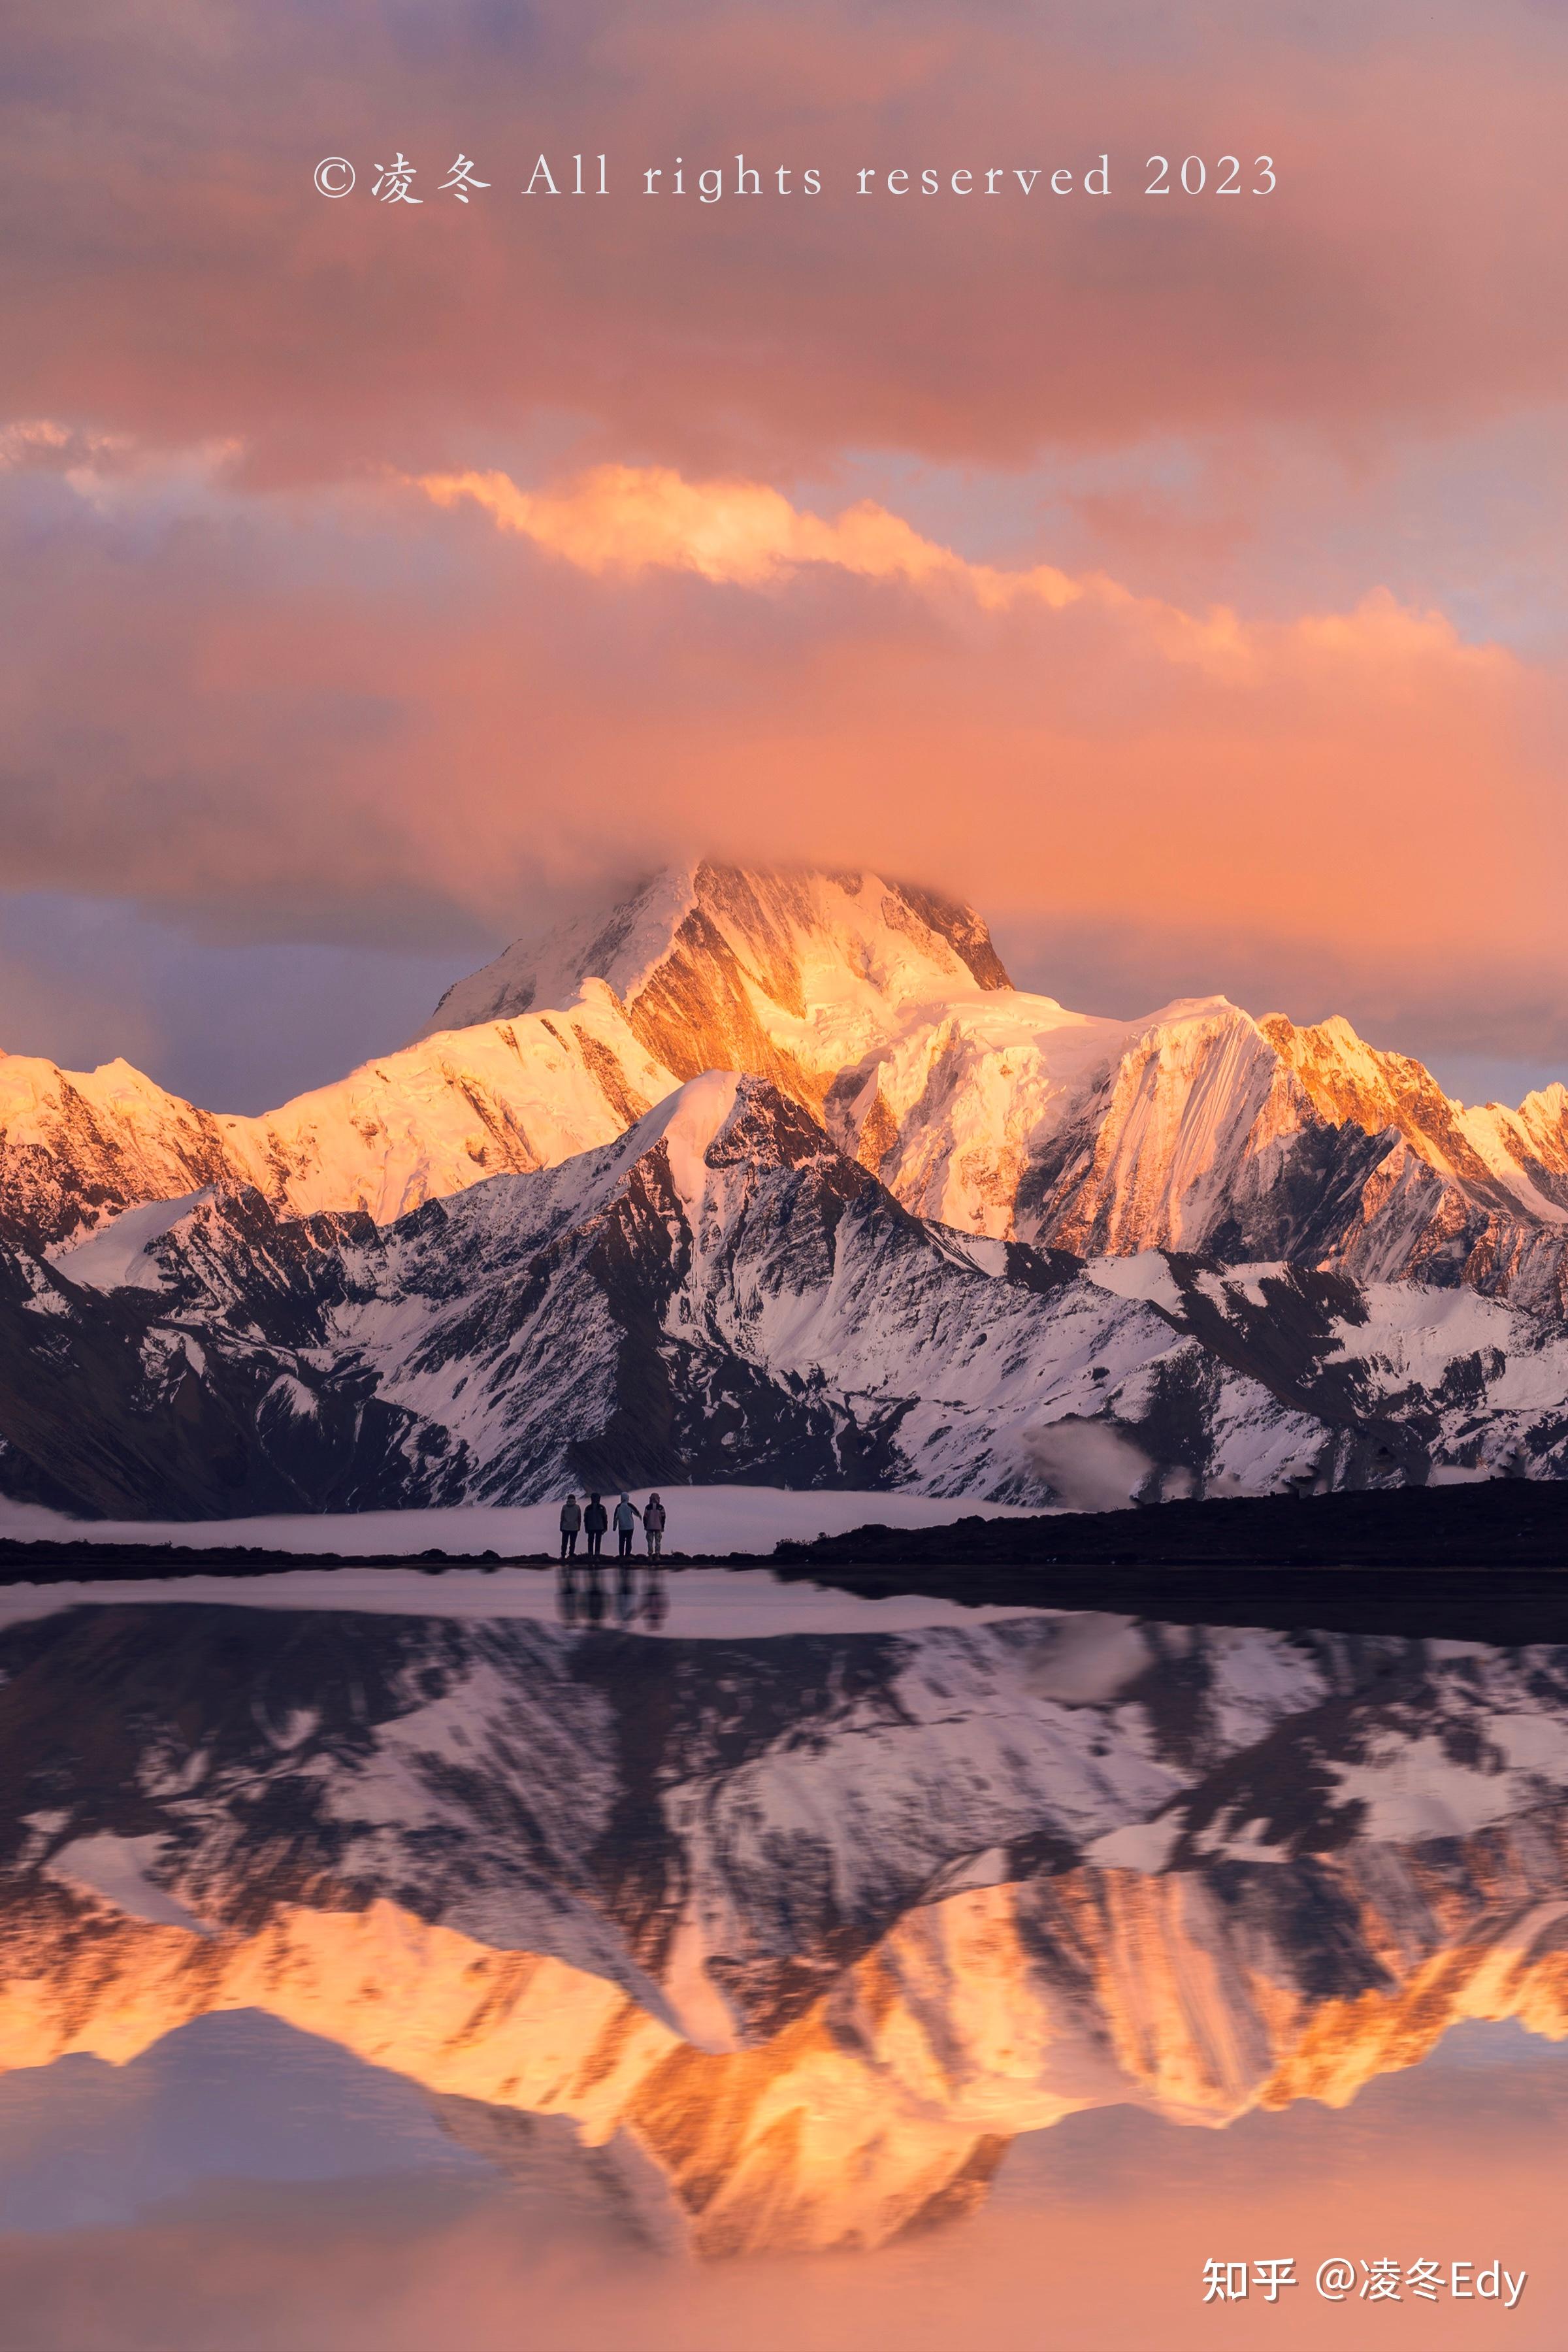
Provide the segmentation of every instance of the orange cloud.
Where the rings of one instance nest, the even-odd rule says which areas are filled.
[[[522,537],[592,575],[665,570],[691,572],[712,584],[756,589],[779,585],[807,566],[829,567],[861,580],[957,593],[988,614],[1032,605],[1052,614],[1085,602],[1145,635],[1167,657],[1246,670],[1293,648],[1300,657],[1385,665],[1434,658],[1468,670],[1510,671],[1518,666],[1502,647],[1466,646],[1445,614],[1405,609],[1386,590],[1373,590],[1349,613],[1310,615],[1285,627],[1248,627],[1228,608],[1194,615],[1097,573],[1076,577],[1048,563],[1009,570],[971,561],[920,534],[908,521],[868,499],[829,520],[797,508],[773,487],[741,478],[689,483],[670,468],[607,464],[555,490],[528,491],[500,471],[425,476],[412,484],[443,509],[468,499],[491,517],[499,530]]]
[[[529,494],[501,472],[423,476],[416,485],[441,507],[468,497],[491,515],[499,528],[519,533],[591,573],[664,568],[689,571],[712,583],[758,587],[809,563],[830,565],[863,578],[963,586],[982,606],[994,609],[1024,594],[1058,609],[1086,593],[1086,585],[1047,565],[1014,575],[966,561],[922,537],[905,521],[872,501],[862,501],[830,522],[794,507],[783,494],[763,483],[737,479],[689,483],[670,468],[607,465],[592,470],[563,490]]]
[[[8,766],[0,794],[11,877],[21,886],[124,889],[157,900],[404,903],[422,890],[510,927],[531,887],[631,871],[696,848],[916,870],[952,882],[1001,912],[1155,930],[1226,929],[1332,947],[1342,961],[1561,965],[1560,874],[1565,821],[1556,779],[1568,721],[1557,677],[1375,590],[1348,611],[1275,619],[1185,610],[1098,574],[972,562],[881,506],[817,517],[767,484],[620,466],[542,490],[499,474],[435,478],[420,490],[299,499],[128,474],[79,493],[61,483],[48,531],[27,503],[0,552],[26,551],[28,593],[13,597],[0,682]],[[133,599],[117,550],[145,545]]]

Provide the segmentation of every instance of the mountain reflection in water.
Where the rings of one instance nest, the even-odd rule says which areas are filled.
[[[123,2067],[212,2012],[254,2011],[406,2081],[452,2146],[500,2179],[535,2178],[542,2159],[614,2227],[704,2256],[873,2248],[982,2206],[1012,2142],[1098,2110],[1131,2106],[1168,2123],[1236,2126],[1304,2100],[1340,2109],[1377,2077],[1414,2067],[1468,2021],[1504,2021],[1556,2042],[1568,2026],[1568,1649],[1184,1626],[1047,1612],[961,1626],[684,1638],[662,1578],[638,1561],[626,1601],[613,1560],[559,1587],[560,1623],[200,1603],[71,1608],[0,1632],[0,2068],[34,2070],[84,2054]]]

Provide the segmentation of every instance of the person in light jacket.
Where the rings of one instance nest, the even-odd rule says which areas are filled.
[[[590,1559],[596,1559],[601,1555],[603,1539],[608,1526],[608,1517],[598,1493],[591,1493],[586,1509],[583,1515],[583,1526],[587,1540],[587,1554]]]
[[[563,1560],[574,1558],[578,1533],[582,1524],[582,1513],[574,1495],[569,1495],[561,1509],[559,1524],[561,1535],[561,1557]]]
[[[650,1495],[649,1501],[643,1513],[643,1521],[647,1553],[649,1558],[660,1557],[662,1538],[666,1523],[666,1513],[659,1496],[657,1492]]]
[[[628,1558],[631,1552],[633,1534],[636,1522],[644,1516],[630,1500],[628,1494],[622,1492],[615,1510],[614,1522],[617,1534],[619,1558]]]

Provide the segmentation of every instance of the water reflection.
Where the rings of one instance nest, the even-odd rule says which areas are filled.
[[[177,2031],[226,2011],[254,2011],[415,2085],[448,2137],[503,2178],[587,2150],[584,2191],[649,2243],[676,2240],[700,2255],[878,2248],[983,2207],[1013,2143],[1113,2112],[1256,2132],[1302,2101],[1340,2111],[1477,2021],[1511,2021],[1541,2044],[1568,2033],[1568,1652],[1046,1615],[960,1627],[683,1639],[660,1570],[573,1563],[558,1573],[559,1624],[205,1605],[73,1609],[0,1633],[0,2067],[134,2063]]]
[[[669,1606],[666,1572],[655,1562],[641,1562],[628,1559],[615,1562],[614,1618],[622,1628],[639,1623],[656,1631],[665,1622]],[[562,1562],[557,1572],[557,1598],[559,1621],[565,1625],[599,1625],[605,1622],[611,1601],[597,1561]]]

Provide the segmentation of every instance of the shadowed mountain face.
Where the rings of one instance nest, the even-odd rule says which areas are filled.
[[[487,1622],[178,1605],[72,1611],[14,1626],[0,1638],[0,2066],[39,2066],[75,2050],[121,2062],[204,2011],[255,2006],[423,2084],[449,2128],[503,2168],[533,2117],[567,2118],[601,2162],[607,2207],[633,2200],[708,2252],[873,2243],[974,2205],[1015,2137],[1110,2102],[1212,2125],[1304,2096],[1342,2104],[1378,2073],[1415,2063],[1460,2019],[1512,2017],[1554,2039],[1568,2032],[1568,1653],[1039,1615],[959,1630],[700,1642]]]
[[[1436,1469],[1560,1475],[1568,1458],[1568,1335],[1498,1300],[1272,1266],[1235,1274],[1170,1254],[1094,1261],[974,1236],[917,1216],[771,1083],[713,1073],[676,1090],[615,1143],[531,1174],[500,1178],[382,1226],[364,1214],[280,1218],[259,1193],[204,1195],[115,1227],[50,1260],[0,1253],[0,1491],[89,1514],[200,1517],[260,1510],[529,1500],[557,1490],[750,1480],[804,1488],[855,1487],[1095,1507],[1180,1496],[1421,1483]]]

